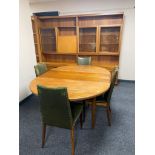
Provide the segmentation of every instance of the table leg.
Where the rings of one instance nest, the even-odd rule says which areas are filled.
[[[96,116],[96,98],[94,98],[92,104],[92,128],[95,128],[95,124]]]
[[[83,122],[85,122],[86,110],[86,104],[84,100],[83,102]]]

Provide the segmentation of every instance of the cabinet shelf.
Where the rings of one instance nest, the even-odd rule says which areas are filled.
[[[56,36],[45,35],[41,35],[41,37],[45,37],[52,38],[56,38]]]
[[[93,44],[93,45],[97,43],[80,43],[78,43],[83,45],[84,44],[84,45],[87,44]]]
[[[65,19],[68,18],[66,19],[71,18],[73,19],[77,17],[73,15],[68,15],[70,16],[40,16],[37,18],[42,19]]]
[[[55,51],[51,51],[47,52],[43,52],[43,54],[52,55],[93,55],[91,56],[96,55],[96,56],[101,55],[107,55],[111,56],[109,55],[113,56],[117,56],[120,54],[117,52],[107,52],[109,51],[104,52],[100,51],[102,52],[86,52],[72,53],[65,53],[61,52],[63,53],[59,53]]]
[[[117,52],[110,52],[106,51],[104,52],[100,51],[102,52],[79,52],[78,55],[91,55],[89,56],[93,55],[91,56],[95,55],[94,56],[106,55],[109,56],[107,55],[112,56],[119,56],[119,53]]]
[[[57,61],[54,61],[50,62],[42,62],[45,64],[50,67],[49,68],[51,67],[49,66],[55,67],[64,66],[68,65],[66,66],[71,65],[77,65],[76,62],[57,62],[59,61],[55,62]]]
[[[54,62],[41,62],[47,65],[47,66],[51,66],[54,67],[52,66],[56,67],[70,65],[77,65],[77,63],[75,62],[56,62],[52,61]],[[94,62],[92,65],[98,66],[106,68],[110,70],[114,68],[114,67],[118,67],[118,64],[114,63],[109,63],[103,62],[105,63],[100,63]]]
[[[120,43],[101,43],[100,45],[102,46],[107,45],[118,45]]]
[[[121,24],[107,24],[103,25],[100,25],[98,26],[102,28],[103,27],[121,27]]]
[[[57,44],[52,42],[50,43],[42,43],[42,45],[53,45]]]
[[[97,26],[79,26],[79,28],[97,28]]]
[[[76,26],[42,26],[43,29],[49,29],[62,28],[76,28]]]
[[[76,26],[56,26],[59,28],[76,28]]]
[[[81,34],[80,32],[80,36],[96,36],[96,34]]]
[[[43,52],[43,54],[54,55],[77,55],[77,53],[62,53],[64,52],[60,53],[59,53],[55,51],[50,51],[48,52]]]
[[[110,52],[106,51],[102,52],[103,51],[99,52],[99,55],[104,55],[115,56],[119,56],[119,53],[117,52]]]

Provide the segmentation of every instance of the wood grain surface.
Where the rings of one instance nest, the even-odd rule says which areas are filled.
[[[76,65],[72,66],[65,66],[54,68],[45,73],[31,81],[30,85],[30,89],[33,93],[37,95],[38,94],[37,89],[37,85],[40,85],[52,88],[61,87],[67,87],[69,100],[71,101],[75,101],[87,99],[98,96],[99,95],[103,93],[109,88],[111,79],[111,76],[109,71],[103,68],[95,66],[85,66]]]

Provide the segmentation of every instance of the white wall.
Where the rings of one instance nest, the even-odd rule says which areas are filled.
[[[125,10],[125,17],[124,26],[123,35],[121,51],[120,60],[120,65],[119,63],[120,68],[119,77],[120,79],[131,80],[135,80],[135,10],[133,9],[129,9]]]
[[[19,59],[19,100],[21,101],[31,93],[29,89],[29,84],[31,80],[35,77],[33,65],[36,64],[34,46],[33,41],[32,28],[31,24],[31,20],[30,16],[31,16],[29,4],[28,0],[20,0],[20,8],[19,20],[20,18],[19,24],[19,28],[20,28],[19,32],[20,36],[20,40]]]
[[[110,12],[108,13],[115,12],[124,12],[125,17],[123,33],[123,38],[120,59],[120,64],[119,79],[130,80],[134,80],[135,78],[135,47],[134,42],[135,42],[134,38],[135,33],[134,30],[135,16],[134,11],[135,13],[134,6],[134,0],[77,0],[57,0],[53,2],[39,3],[30,3],[31,11],[31,12],[52,11],[59,11],[61,15],[75,14],[88,13],[105,13]]]

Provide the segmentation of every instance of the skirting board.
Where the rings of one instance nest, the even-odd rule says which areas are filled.
[[[24,103],[28,100],[34,95],[32,94],[31,94],[25,98],[21,101],[20,100],[19,105],[23,104]]]
[[[135,80],[128,80],[118,79],[118,82],[126,82],[131,83],[135,83]]]

